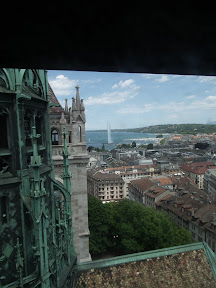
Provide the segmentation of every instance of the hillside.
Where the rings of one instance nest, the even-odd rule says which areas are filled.
[[[157,134],[161,133],[161,134],[165,133],[169,133],[188,134],[207,133],[216,133],[216,125],[200,124],[165,124],[163,125],[157,125],[139,128],[130,129],[126,129],[122,130],[122,131],[146,133],[152,133]]]

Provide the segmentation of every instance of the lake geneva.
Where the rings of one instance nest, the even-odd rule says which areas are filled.
[[[104,143],[106,150],[110,150],[116,148],[116,144],[130,144],[134,141],[135,141],[137,145],[152,143],[159,141],[159,140],[160,139],[156,138],[156,134],[144,133],[129,132],[125,132],[111,131],[111,138],[113,143],[109,144],[107,143],[108,141],[108,135],[107,131],[86,131],[86,139],[87,147],[90,146],[101,148]]]

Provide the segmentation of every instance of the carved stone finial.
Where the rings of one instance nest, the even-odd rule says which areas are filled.
[[[67,101],[68,99],[66,97],[65,102],[65,113],[68,113],[68,105]]]

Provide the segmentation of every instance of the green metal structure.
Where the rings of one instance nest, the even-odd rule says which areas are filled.
[[[64,139],[63,159],[64,163],[64,170],[62,176],[64,181],[64,185],[54,179],[54,173],[51,154],[51,145],[49,113],[50,108],[47,76],[47,72],[43,70],[19,69],[0,69],[0,287],[70,287],[72,282],[72,268],[76,260],[76,255],[74,250],[73,241],[70,174],[68,162],[68,155],[66,139],[66,132],[63,133]]]

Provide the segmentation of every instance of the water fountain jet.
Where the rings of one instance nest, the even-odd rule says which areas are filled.
[[[107,126],[108,140],[108,144],[114,143],[113,142],[111,136],[111,127],[109,122],[107,122]]]

